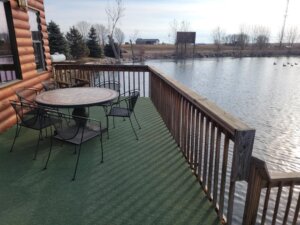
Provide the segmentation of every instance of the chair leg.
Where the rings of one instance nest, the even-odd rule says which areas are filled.
[[[129,116],[130,123],[134,133],[136,137],[136,140],[138,140],[138,137],[134,128],[132,122],[131,118]]]
[[[35,160],[36,159],[39,146],[39,143],[41,139],[42,135],[42,130],[40,130],[39,135],[38,141],[34,155],[33,160]]]
[[[115,128],[115,117],[113,115],[113,128]]]
[[[11,147],[10,152],[12,152],[16,139],[19,135],[21,129],[21,125],[20,128],[18,124],[17,123],[16,131],[12,146]]]
[[[107,133],[107,137],[109,140],[109,120],[108,116],[106,116],[106,121]]]
[[[138,121],[134,111],[133,110],[134,117],[138,125],[139,129],[141,129],[141,127]]]
[[[74,150],[73,154],[76,155],[77,151],[76,150],[76,144]]]
[[[78,164],[79,164],[79,160],[81,149],[81,145],[80,143],[79,148],[77,156],[77,159],[74,172],[73,176],[72,181],[74,181],[76,176]]]
[[[102,132],[100,135],[100,139],[101,153],[101,163],[103,163],[104,157],[103,150],[102,137]]]
[[[50,141],[50,148],[48,156],[46,163],[44,167],[44,171],[45,170],[47,169],[48,161],[49,161],[52,149],[52,141],[53,143],[52,139],[53,139],[51,136]]]

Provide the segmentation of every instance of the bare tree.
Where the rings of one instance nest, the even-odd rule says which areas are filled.
[[[174,20],[170,22],[170,31],[169,36],[170,36],[173,43],[176,43],[176,38],[177,32],[179,28],[178,22],[175,18]]]
[[[113,50],[115,56],[119,61],[120,59],[120,55],[115,48],[113,37],[116,26],[119,21],[124,15],[125,8],[123,7],[122,0],[115,0],[115,5],[113,6],[109,6],[106,8],[106,12],[108,20],[108,25],[110,33],[108,36],[109,42]]]
[[[97,35],[99,39],[100,45],[102,45],[103,49],[107,40],[107,36],[109,33],[108,29],[102,24],[94,24],[93,26],[96,30]]]
[[[116,27],[115,29],[114,36],[115,39],[118,43],[120,47],[121,45],[124,41],[125,39],[125,35],[123,31],[119,28]]]
[[[289,0],[287,0],[285,12],[284,16],[283,25],[281,30],[279,34],[279,47],[282,47],[282,43],[285,35],[285,28],[287,16],[288,14]]]
[[[262,49],[268,45],[269,44],[270,36],[270,29],[267,27],[259,25],[257,25],[253,27],[252,32],[251,38],[252,40],[252,44],[256,46],[260,49]]]
[[[115,27],[117,28],[115,28],[114,37],[118,44],[118,53],[120,57],[121,54],[121,46],[125,39],[125,35],[123,31],[119,28]]]
[[[286,36],[286,40],[289,46],[292,47],[297,40],[299,36],[299,31],[297,27],[289,27],[291,28],[287,29]]]
[[[90,30],[91,24],[85,21],[81,21],[79,22],[75,25],[75,26],[82,36],[83,36],[84,40],[87,40],[88,34]]]
[[[106,12],[108,19],[108,27],[110,32],[110,36],[113,37],[114,32],[118,22],[124,15],[124,13],[125,9],[123,5],[122,0],[115,0],[115,5],[113,6],[109,6],[106,8]]]
[[[177,33],[178,31],[182,31],[184,32],[188,31],[190,27],[190,23],[187,21],[182,20],[180,23],[175,19],[174,20],[170,22],[170,32],[168,36],[170,36],[174,43],[176,43]]]
[[[135,43],[137,38],[138,38],[139,32],[139,30],[135,29],[137,30],[134,30],[132,34],[131,34],[129,38],[130,38],[131,41]]]
[[[216,44],[217,50],[218,51],[222,50],[221,49],[221,45],[224,44],[226,35],[225,31],[223,30],[219,27],[215,28],[212,32],[212,36],[215,46]]]
[[[189,31],[190,27],[190,22],[186,21],[181,21],[179,31],[184,31],[185,32]]]
[[[242,50],[246,49],[245,48],[249,43],[249,28],[245,25],[241,25],[240,27],[240,31],[237,38],[237,44],[240,48]]]

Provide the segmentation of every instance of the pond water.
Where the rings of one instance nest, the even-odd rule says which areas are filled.
[[[256,130],[256,137],[253,151],[253,155],[268,162],[269,170],[280,171],[296,171],[300,172],[300,58],[296,57],[282,57],[278,58],[218,58],[199,59],[178,61],[164,60],[151,60],[146,63],[161,70],[171,77],[176,79],[201,95],[206,97],[226,111],[239,118],[248,125]]]

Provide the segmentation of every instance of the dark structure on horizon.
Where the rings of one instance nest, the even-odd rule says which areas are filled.
[[[159,44],[159,39],[145,39],[139,38],[136,40],[136,44],[140,44],[140,45],[144,44],[151,45],[155,45]]]
[[[184,58],[189,55],[193,55],[191,56],[194,57],[195,45],[196,36],[196,32],[177,32],[176,41],[176,57],[179,58]],[[192,47],[192,48],[190,47],[191,45]]]

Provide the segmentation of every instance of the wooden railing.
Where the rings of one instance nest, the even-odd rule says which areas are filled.
[[[265,224],[268,216],[268,224],[276,225],[279,224],[292,224],[294,225],[299,224],[300,194],[299,187],[300,189],[300,173],[272,173],[268,170],[265,162],[254,157],[251,157],[251,165],[250,174],[248,182],[248,189],[243,220],[245,225]]]
[[[235,183],[239,180],[247,180],[249,169],[249,161],[252,153],[255,131],[246,125],[222,110],[214,104],[185,87],[178,82],[169,78],[153,68],[149,68],[150,74],[151,99],[156,107],[181,150],[194,173],[216,209],[221,220],[230,224],[232,220],[235,189]]]
[[[147,66],[141,66],[119,65],[100,65],[94,64],[90,65],[86,64],[82,65],[66,64],[59,64],[54,66],[54,79],[60,83],[65,84],[72,83],[72,80],[80,79],[83,80],[87,80],[90,82],[90,86],[94,86],[100,82],[104,82],[109,80],[114,81],[118,81],[121,85],[121,94],[131,90],[135,89],[140,91],[142,97],[148,97],[149,89],[148,82],[149,84],[149,74]]]
[[[134,89],[139,89],[142,97],[150,97],[154,105],[161,116],[190,167],[217,211],[219,217],[224,223],[232,224],[232,217],[234,213],[234,198],[236,194],[236,181],[248,181],[248,189],[244,216],[240,215],[243,220],[242,224],[255,224],[257,214],[262,214],[263,221],[265,209],[258,208],[261,190],[266,187],[267,182],[271,188],[279,186],[279,193],[286,186],[294,187],[300,181],[300,175],[290,181],[283,177],[279,179],[262,176],[257,171],[257,163],[252,157],[252,152],[255,130],[228,114],[211,102],[155,69],[151,67],[138,65],[54,65],[54,79],[67,82],[74,78],[89,80],[91,86],[100,81],[113,80],[121,83],[121,93]],[[295,215],[299,215],[299,197],[298,203],[287,205],[292,207]],[[274,215],[278,210],[278,205],[274,210]],[[287,201],[292,198],[289,194]]]

